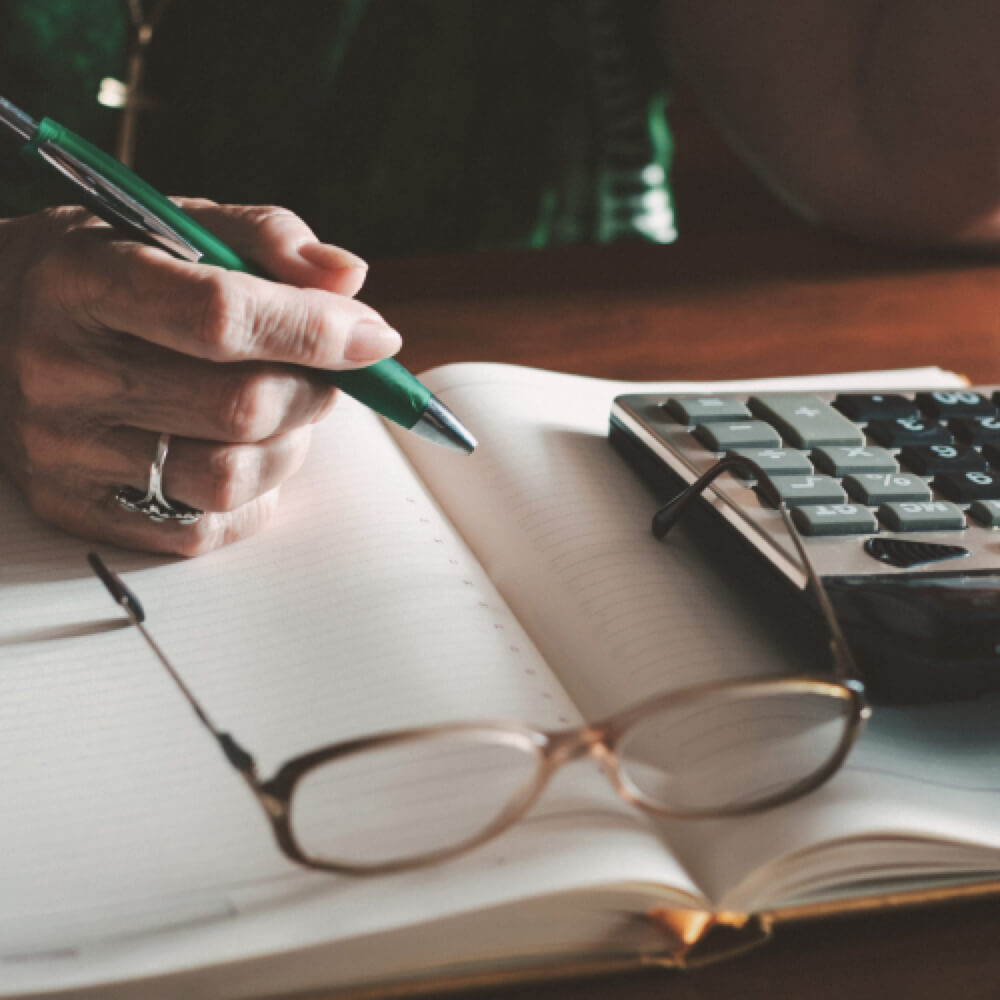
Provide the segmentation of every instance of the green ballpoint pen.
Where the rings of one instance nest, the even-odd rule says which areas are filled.
[[[0,97],[0,122],[22,142],[24,151],[39,158],[76,186],[87,206],[107,222],[146,243],[157,246],[182,259],[249,273],[258,273],[225,244],[117,160],[50,119],[35,120],[8,101]],[[388,358],[361,369],[324,372],[333,384],[385,417],[431,441],[470,455],[477,441],[453,413],[401,364]]]

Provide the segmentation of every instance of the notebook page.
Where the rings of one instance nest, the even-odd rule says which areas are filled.
[[[799,802],[741,820],[663,825],[669,842],[690,867],[710,897],[736,909],[753,910],[811,900],[846,883],[862,884],[875,879],[898,890],[933,875],[1000,876],[1000,748],[995,737],[1000,694],[971,701],[917,706],[878,706],[846,764],[831,782]]]
[[[796,666],[787,662],[781,635],[766,631],[686,536],[681,523],[662,544],[651,537],[650,524],[656,506],[650,494],[607,441],[608,415],[615,394],[669,389],[671,385],[610,382],[500,365],[451,365],[426,375],[427,383],[482,438],[480,450],[466,463],[416,440],[396,438],[584,713],[591,719],[655,693],[719,677],[759,675]],[[918,371],[757,381],[754,389],[829,388],[926,384],[964,384],[956,377],[935,369]],[[724,390],[721,383],[674,383],[672,387],[698,391]],[[750,387],[751,383],[730,383],[732,391]]]
[[[141,969],[136,948],[154,952],[161,968],[307,943],[324,935],[353,933],[584,883],[640,876],[694,889],[641,819],[620,802],[595,770],[585,768],[556,784],[517,832],[452,867],[390,878],[358,881],[305,872],[283,860],[254,801],[142,642],[83,562],[88,546],[35,522],[7,482],[0,482],[0,756],[4,793],[0,822],[0,992],[92,981]],[[190,562],[101,550],[144,602],[149,628],[216,721],[255,753],[262,774],[299,752],[369,732],[450,720],[507,717],[554,728],[579,721],[578,713],[509,609],[372,415],[348,399],[319,427],[307,467],[287,486],[277,521],[254,538]]]
[[[428,382],[484,436],[483,459],[463,476],[418,444],[407,448],[416,464],[587,714],[600,714],[651,691],[742,671],[753,673],[792,667],[778,637],[761,632],[763,623],[745,619],[740,605],[727,600],[727,584],[672,532],[668,551],[648,535],[653,503],[632,472],[606,443],[606,422],[612,396],[638,387],[522,370],[469,365],[432,372]],[[906,842],[910,851],[891,872],[900,879],[932,869],[1000,871],[1000,766],[994,728],[998,701],[994,698],[972,703],[901,709],[879,708],[843,771],[827,786],[799,802],[752,817],[709,823],[682,822],[662,825],[668,841],[708,897],[736,910],[798,899],[850,880],[870,879],[883,872],[885,852]],[[947,373],[920,371],[841,378],[836,387],[958,385]],[[803,384],[789,379],[774,387],[789,388]]]

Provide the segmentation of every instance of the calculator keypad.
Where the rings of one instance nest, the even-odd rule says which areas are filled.
[[[968,553],[967,567],[1000,566],[1000,441],[1000,391],[980,388],[959,391],[868,393],[770,393],[750,395],[628,396],[615,403],[625,420],[665,463],[690,481],[725,455],[750,457],[768,473],[823,573],[884,572],[891,560],[864,549],[868,538],[901,539],[898,543],[956,555]],[[753,482],[716,480],[715,493],[738,513],[749,530],[772,534],[780,548],[781,520],[761,497]]]

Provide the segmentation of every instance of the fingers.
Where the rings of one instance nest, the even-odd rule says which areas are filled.
[[[126,336],[112,335],[89,342],[86,360],[59,345],[48,345],[44,351],[25,350],[22,365],[22,395],[36,413],[50,415],[63,410],[67,424],[83,416],[105,428],[127,426],[227,443],[256,442],[323,418],[334,403],[337,391],[323,378],[305,369],[251,362],[226,365],[205,362]]]
[[[162,478],[162,489],[165,495],[208,512],[233,512],[276,488],[298,471],[307,456],[312,428],[303,427],[256,444],[225,445],[215,442],[172,436]],[[100,461],[100,472],[95,474],[113,490],[121,486],[131,486],[145,490],[157,436],[147,432],[123,429],[114,435],[116,448],[96,447],[91,458],[93,470]]]
[[[261,530],[275,514],[279,501],[279,491],[275,490],[258,498],[229,514],[207,513],[196,523],[187,525],[169,521],[155,523],[141,515],[128,513],[112,500],[107,507],[107,519],[101,522],[99,534],[87,536],[97,541],[105,541],[123,547],[165,554],[195,557],[249,537]],[[104,524],[109,525],[105,534]]]
[[[355,368],[392,355],[400,345],[399,335],[371,308],[351,298],[363,282],[364,263],[336,247],[318,243],[302,221],[282,210],[222,207],[205,202],[184,203],[212,231],[277,280],[177,260],[160,250],[138,245],[77,208],[0,222],[0,463],[43,518],[86,538],[155,551],[194,555],[257,530],[273,512],[281,485],[304,461],[310,426],[329,410],[337,393],[318,369]],[[207,513],[196,525],[157,523],[121,508],[113,496],[123,486],[145,489],[158,433],[173,435],[163,480],[166,493]]]
[[[201,440],[171,437],[160,488],[167,497],[205,510],[204,518],[190,526],[167,521],[153,522],[142,514],[125,511],[114,498],[119,487],[129,486],[144,494],[149,482],[157,435],[125,427],[98,437],[68,437],[52,431],[36,452],[39,456],[25,493],[40,517],[88,539],[160,552],[194,555],[247,536],[262,527],[274,512],[281,484],[300,468],[307,455],[311,428],[305,427],[254,445],[225,445]]]
[[[170,555],[194,557],[251,536],[263,528],[275,514],[280,499],[277,489],[250,502],[232,513],[207,513],[194,524],[165,521],[157,523],[140,514],[126,512],[111,496],[105,497],[100,505],[79,506],[76,496],[64,494],[51,494],[51,504],[35,508],[43,518],[74,534],[92,541],[109,543],[120,547]]]
[[[272,206],[221,206],[213,202],[197,199],[177,199],[179,206],[262,272],[276,280],[300,287],[312,287],[347,296],[357,295],[367,275],[367,264],[360,258],[341,248],[320,242],[303,220],[288,210]]]
[[[80,230],[65,241],[65,250],[55,255],[42,279],[47,286],[63,289],[59,304],[76,321],[93,332],[122,331],[179,353],[221,363],[256,360],[297,364],[320,369],[356,368],[393,355],[401,345],[401,338],[374,309],[349,298],[316,288],[298,288],[254,276],[171,259],[161,251],[111,239],[98,254],[80,242],[97,243],[92,230]]]

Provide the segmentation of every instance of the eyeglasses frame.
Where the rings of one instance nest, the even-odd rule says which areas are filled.
[[[338,874],[358,876],[385,874],[434,865],[480,846],[516,823],[538,799],[560,766],[585,756],[593,756],[621,799],[641,810],[664,818],[687,819],[725,818],[763,811],[802,797],[825,783],[842,766],[871,710],[859,674],[826,595],[783,504],[777,500],[830,630],[835,679],[806,675],[712,681],[647,698],[598,722],[570,729],[546,730],[516,722],[496,721],[447,723],[373,734],[316,748],[283,762],[270,778],[260,779],[254,757],[230,734],[217,727],[146,628],[143,607],[132,590],[93,551],[86,556],[92,569],[140,633],[253,794],[269,822],[278,847],[287,858],[302,867]],[[311,856],[296,840],[292,822],[292,804],[297,785],[310,772],[333,761],[400,743],[430,741],[468,733],[486,734],[490,740],[531,750],[538,760],[534,776],[481,831],[452,845],[394,861],[368,864],[329,861]],[[787,788],[761,798],[711,809],[674,809],[646,798],[619,769],[617,749],[623,736],[644,717],[723,691],[731,693],[764,689],[838,696],[848,703],[848,720],[836,750],[821,768]],[[656,512],[652,533],[661,539],[687,506],[721,473],[738,467],[756,474],[771,499],[778,493],[755,462],[725,458]]]

